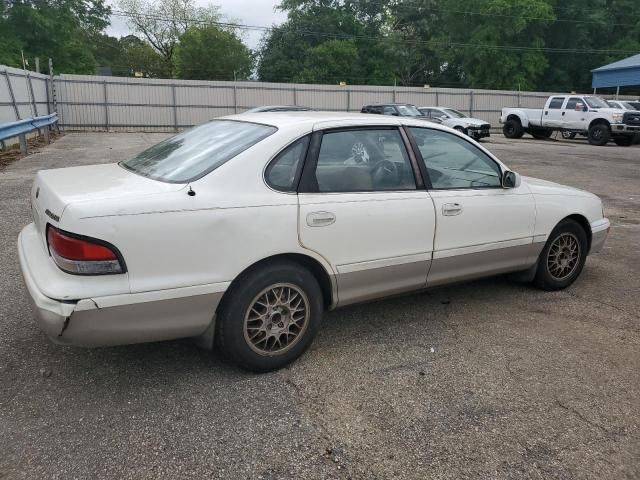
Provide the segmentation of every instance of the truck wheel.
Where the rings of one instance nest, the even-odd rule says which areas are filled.
[[[621,137],[614,137],[614,141],[616,145],[626,147],[631,146],[633,141],[633,137],[631,136],[623,136]]]
[[[531,130],[531,135],[536,139],[542,140],[547,139],[552,135],[553,131],[549,129],[537,129],[535,130]]]
[[[603,146],[607,144],[611,137],[611,133],[608,125],[600,123],[590,127],[588,134],[588,140],[591,145],[599,146]]]
[[[519,120],[511,119],[506,121],[503,127],[503,133],[506,138],[513,139],[517,139],[521,138],[524,134],[524,130]]]
[[[562,131],[562,138],[565,139],[575,139],[576,135],[576,132]]]

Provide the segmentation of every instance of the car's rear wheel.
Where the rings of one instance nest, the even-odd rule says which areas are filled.
[[[557,290],[566,288],[574,282],[580,274],[584,266],[588,250],[588,242],[586,233],[582,226],[573,220],[567,219],[559,223],[552,232],[540,255],[534,282],[538,287],[547,290]]]
[[[602,123],[591,126],[588,132],[588,140],[591,145],[598,146],[603,146],[607,144],[611,137],[611,133],[608,125]]]
[[[550,138],[553,132],[552,130],[548,129],[532,129],[530,132],[532,136],[536,139],[542,140]]]
[[[614,142],[617,144],[615,145],[627,147],[632,145],[633,141],[633,137],[629,135],[629,136],[614,137]]]
[[[524,130],[519,120],[515,119],[510,119],[505,122],[503,129],[503,133],[506,138],[513,139],[517,139],[521,138],[524,134]]]
[[[322,292],[316,279],[309,271],[292,262],[280,261],[266,264],[262,267],[240,278],[227,293],[218,311],[216,338],[216,343],[223,355],[242,367],[251,371],[264,372],[280,368],[295,360],[309,347],[319,327],[323,309]]]

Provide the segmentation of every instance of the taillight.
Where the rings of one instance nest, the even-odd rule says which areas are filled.
[[[62,231],[50,225],[47,229],[47,241],[51,256],[59,268],[68,273],[86,275],[116,274],[125,272],[125,266],[116,248],[106,242],[99,240]]]

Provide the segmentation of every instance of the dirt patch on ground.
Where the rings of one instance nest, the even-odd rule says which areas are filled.
[[[8,147],[4,150],[0,150],[0,171],[2,171],[6,166],[23,157],[20,151],[19,143]],[[39,152],[41,148],[47,146],[48,144],[45,140],[43,135],[41,135],[27,140],[28,150],[28,155]],[[65,135],[62,133],[50,132],[50,143]]]

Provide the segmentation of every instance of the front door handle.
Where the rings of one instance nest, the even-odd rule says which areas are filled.
[[[455,216],[461,214],[463,209],[462,207],[463,206],[458,203],[448,203],[443,205],[443,215],[448,216]]]
[[[312,212],[307,215],[306,218],[307,225],[314,227],[318,227],[327,226],[332,224],[336,222],[336,217],[334,213],[323,211],[318,212]]]

